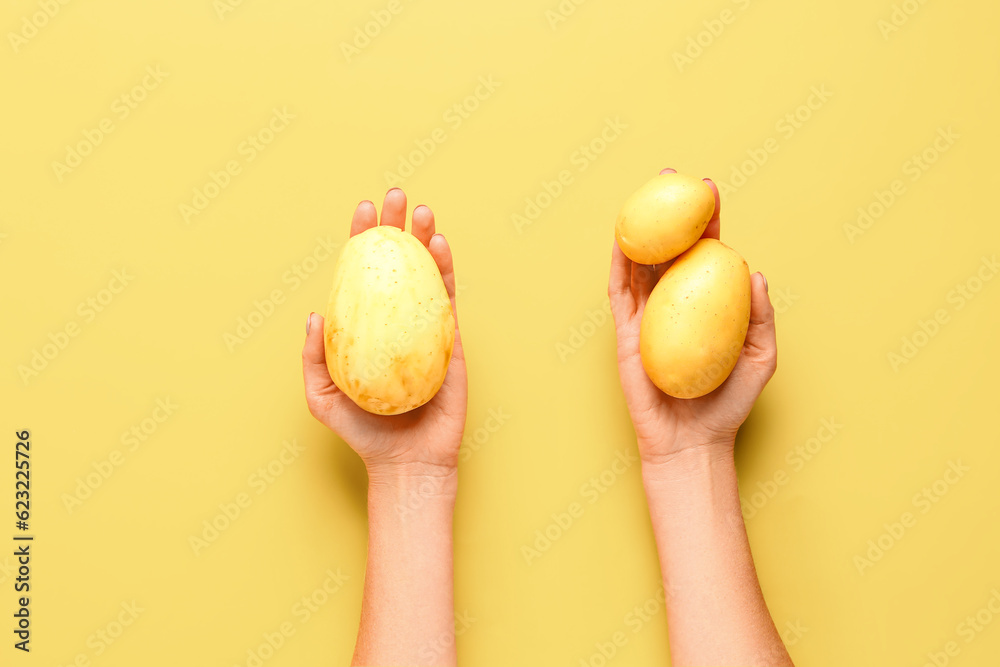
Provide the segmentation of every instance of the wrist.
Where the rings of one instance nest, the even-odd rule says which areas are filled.
[[[453,502],[457,492],[457,467],[443,464],[434,464],[414,461],[412,462],[400,462],[366,463],[369,480],[370,494],[374,493],[404,497],[412,505],[418,500],[446,499]]]
[[[663,483],[677,483],[678,481],[707,476],[712,477],[728,473],[735,469],[734,456],[734,441],[720,440],[671,448],[665,452],[649,453],[642,456],[642,473],[644,484],[648,486]]]

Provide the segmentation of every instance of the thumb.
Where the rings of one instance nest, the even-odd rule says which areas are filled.
[[[770,302],[765,278],[759,272],[751,275],[751,309],[746,337],[738,360],[726,384],[733,387],[739,387],[740,393],[753,394],[752,399],[756,398],[770,379],[776,368],[776,343],[774,319],[774,310]]]
[[[753,366],[754,373],[758,378],[761,390],[776,370],[777,356],[776,334],[774,316],[774,309],[769,298],[766,278],[758,272],[751,276],[751,309],[748,330],[744,345],[744,351],[747,359]]]
[[[311,413],[318,419],[335,430],[335,426],[331,423],[339,413],[342,401],[349,400],[335,385],[329,373],[325,357],[324,330],[324,317],[312,312],[307,321],[307,334],[302,353],[304,383],[307,403]]]

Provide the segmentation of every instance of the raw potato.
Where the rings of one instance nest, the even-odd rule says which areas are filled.
[[[336,386],[367,412],[382,415],[394,415],[412,410],[430,401],[443,384],[453,350],[455,323],[450,301],[437,265],[427,249],[412,235],[392,226],[377,226],[354,236],[346,244],[341,253],[325,318],[324,334],[327,367]]]
[[[665,393],[678,398],[696,398],[712,392],[729,376],[737,361],[743,346],[749,323],[751,295],[751,281],[747,262],[736,252],[716,239],[701,239],[670,266],[658,282],[646,303],[640,330],[640,352],[643,365],[650,379]]]
[[[673,259],[692,246],[701,236],[715,212],[714,192],[703,180],[678,173],[670,173],[657,176],[638,189],[625,203],[617,219],[615,232],[619,247],[632,261],[646,265],[661,264]]]

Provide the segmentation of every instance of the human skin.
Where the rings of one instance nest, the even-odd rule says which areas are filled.
[[[620,381],[635,430],[665,593],[672,665],[789,665],[793,664],[777,632],[760,589],[741,512],[734,458],[735,435],[776,368],[776,344],[773,308],[768,297],[766,280],[759,272],[752,276],[750,325],[738,362],[728,379],[715,391],[697,399],[676,399],[658,390],[644,371],[639,352],[640,324],[646,301],[668,265],[646,266],[633,263],[614,243],[609,282],[609,296],[616,329]],[[720,238],[720,201],[718,189],[709,179],[705,179],[715,193],[716,209],[703,237]]]
[[[467,412],[467,383],[465,359],[455,311],[455,279],[452,254],[444,236],[435,233],[434,215],[427,206],[419,206],[413,211],[411,232],[430,252],[438,265],[456,317],[454,350],[443,385],[431,401],[413,411],[393,416],[379,416],[364,411],[335,386],[326,367],[322,317],[314,312],[308,317],[306,341],[302,352],[306,399],[311,414],[342,438],[362,458],[369,476],[368,503],[369,538],[368,557],[359,630],[352,665],[455,665],[452,522],[457,485],[457,461]],[[380,223],[373,203],[362,201],[353,215],[351,237],[379,224],[405,228],[407,204],[404,192],[396,187],[386,194]]]

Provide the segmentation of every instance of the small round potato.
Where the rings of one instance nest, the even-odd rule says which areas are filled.
[[[427,403],[443,385],[453,350],[455,323],[450,300],[437,265],[427,249],[411,234],[391,226],[376,226],[352,237],[341,252],[325,317],[324,335],[327,366],[334,383],[360,407],[373,414],[392,415],[407,412]]]
[[[617,218],[615,232],[619,247],[632,261],[646,265],[661,264],[673,259],[692,246],[701,236],[715,211],[714,193],[708,184],[699,179],[679,173],[668,173],[656,176],[641,187],[626,201]]]
[[[678,398],[696,398],[710,393],[722,384],[735,367],[743,346],[749,323],[751,296],[751,283],[748,265],[742,256],[718,240],[702,239],[674,261],[663,275],[648,298],[642,318],[640,332],[640,356],[647,374],[656,386],[669,395]]]

